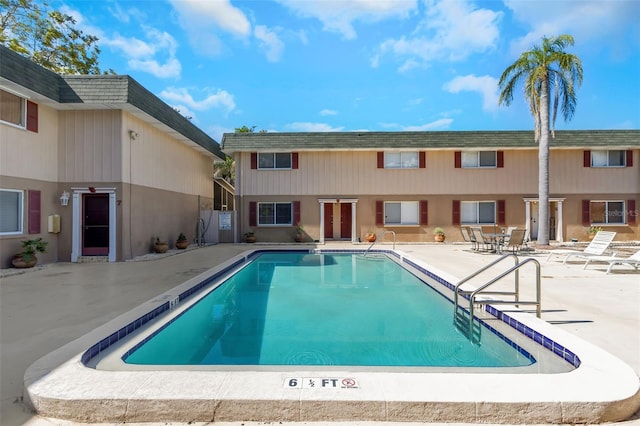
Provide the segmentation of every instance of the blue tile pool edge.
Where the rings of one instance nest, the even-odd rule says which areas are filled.
[[[563,359],[575,368],[579,367],[581,363],[580,358],[570,350],[487,303],[485,307],[486,312],[498,319],[536,343]],[[93,359],[125,337],[136,331],[150,321],[172,309],[171,301],[166,301],[149,312],[141,316],[93,345],[81,355],[81,362],[86,366]],[[309,250],[289,249],[259,249],[252,251],[221,269],[192,287],[179,294],[177,300],[182,302],[197,293],[212,282],[225,275],[237,267],[247,263],[257,256],[263,253],[286,252],[304,252],[317,254],[340,253],[361,253],[365,251],[349,249],[313,249]],[[395,257],[401,263],[405,263],[449,290],[455,291],[454,285],[411,260],[393,250],[372,250],[368,252],[381,253]],[[478,320],[492,332],[521,352],[525,357],[532,358],[529,353],[514,343],[484,321]]]

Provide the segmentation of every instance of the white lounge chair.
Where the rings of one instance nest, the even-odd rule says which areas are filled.
[[[640,250],[629,257],[625,258],[611,258],[607,260],[609,263],[606,273],[609,274],[615,265],[630,265],[637,271],[640,267]]]
[[[552,250],[547,257],[545,261],[549,261],[553,255],[565,255],[563,262],[564,265],[570,258],[575,257],[587,260],[591,257],[602,256],[605,252],[615,237],[616,232],[608,231],[599,231],[594,237],[590,244],[586,247],[584,251],[570,250]]]

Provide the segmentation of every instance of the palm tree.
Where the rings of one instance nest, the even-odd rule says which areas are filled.
[[[499,104],[509,106],[513,99],[515,87],[522,82],[524,86],[524,94],[535,122],[535,139],[539,144],[539,180],[538,189],[539,212],[537,245],[549,245],[549,135],[554,136],[554,126],[559,103],[565,121],[570,121],[577,106],[576,87],[581,85],[583,77],[582,61],[576,56],[565,52],[565,47],[574,45],[573,36],[564,34],[557,37],[542,37],[542,46],[534,46],[531,50],[523,52],[519,58],[504,71],[499,81],[500,93]],[[550,95],[553,89],[553,107],[550,128]]]

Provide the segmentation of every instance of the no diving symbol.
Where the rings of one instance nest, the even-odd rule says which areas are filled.
[[[349,378],[343,378],[341,382],[343,388],[357,388],[357,384],[355,379]]]

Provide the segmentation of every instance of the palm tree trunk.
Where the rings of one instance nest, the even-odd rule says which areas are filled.
[[[549,122],[549,115],[550,111],[549,100],[549,82],[548,78],[541,84],[540,97],[540,106],[539,110],[540,118],[539,160],[539,178],[538,189],[539,209],[538,226],[537,245],[549,245],[549,135],[550,131]]]

